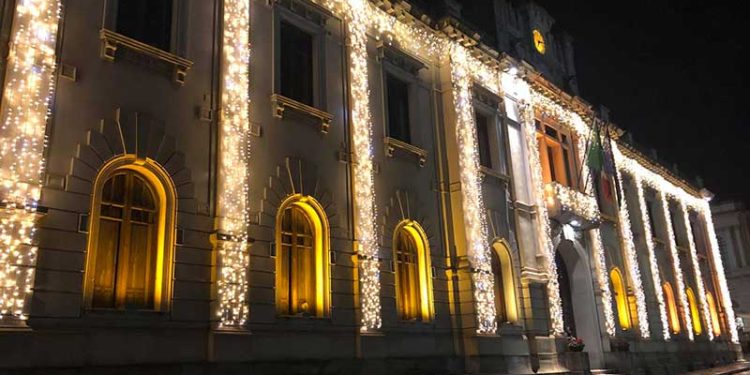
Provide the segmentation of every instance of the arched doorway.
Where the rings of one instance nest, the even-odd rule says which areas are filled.
[[[601,368],[604,364],[599,318],[594,291],[591,263],[585,250],[579,245],[570,240],[562,240],[557,247],[555,257],[563,316],[564,327],[569,334],[583,339],[586,346],[584,350],[588,353],[591,368]]]

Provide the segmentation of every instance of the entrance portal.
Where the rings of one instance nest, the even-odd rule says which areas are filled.
[[[585,344],[585,350],[589,356],[591,368],[600,368],[604,366],[602,341],[600,334],[600,326],[595,297],[591,266],[587,254],[582,247],[573,241],[564,239],[559,243],[555,256],[555,261],[557,268],[559,287],[565,331],[570,335],[583,339]]]

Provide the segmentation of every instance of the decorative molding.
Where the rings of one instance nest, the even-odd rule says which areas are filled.
[[[171,67],[173,71],[173,80],[180,85],[184,84],[188,71],[193,67],[193,62],[189,60],[136,40],[126,36],[107,29],[100,29],[101,48],[100,55],[103,60],[110,61],[115,61],[118,48],[122,46],[132,51],[165,63]]]
[[[425,63],[418,59],[402,51],[396,47],[385,43],[381,39],[377,43],[377,56],[381,61],[385,60],[391,64],[400,68],[412,75],[417,76],[421,70],[427,67]]]
[[[419,167],[424,167],[426,163],[427,156],[427,152],[423,149],[418,147],[391,137],[386,137],[384,138],[386,149],[386,153],[388,157],[393,157],[396,150],[397,149],[417,157],[419,162]]]
[[[319,120],[320,124],[320,133],[327,134],[334,117],[332,114],[326,112],[286,97],[280,94],[272,94],[271,99],[273,112],[273,116],[277,118],[284,118],[284,116],[286,109],[291,109],[299,113]]]

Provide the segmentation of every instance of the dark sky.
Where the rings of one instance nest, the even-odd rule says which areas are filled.
[[[538,0],[564,28],[574,37],[579,85],[583,99],[595,104],[603,104],[611,109],[613,121],[633,134],[637,143],[657,149],[659,158],[677,164],[682,174],[702,176],[708,189],[717,194],[717,200],[741,199],[750,205],[750,169],[747,164],[750,153],[750,90],[749,13],[743,10],[740,1],[717,0],[705,1],[677,1],[657,0],[632,2],[576,0]]]

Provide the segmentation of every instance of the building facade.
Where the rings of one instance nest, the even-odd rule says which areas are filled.
[[[741,202],[730,201],[715,204],[711,207],[714,218],[716,231],[722,258],[726,265],[726,275],[730,291],[737,316],[738,324],[742,327],[750,327],[750,296],[744,288],[750,277],[750,212]],[[743,329],[742,338],[744,343],[748,342],[747,329]],[[743,347],[747,350],[747,344]]]
[[[496,42],[487,45],[469,25],[472,12],[449,0],[423,10],[406,2],[351,0],[0,0],[0,36],[11,46],[1,65],[3,80],[0,138],[0,244],[0,368],[13,374],[35,371],[215,373],[324,373],[329,374],[587,372],[590,368],[634,372],[674,373],[735,360],[738,335],[707,196],[623,141],[621,131],[576,95],[572,42],[541,7],[528,1],[490,1]],[[580,353],[569,337],[582,338],[586,348]]]

